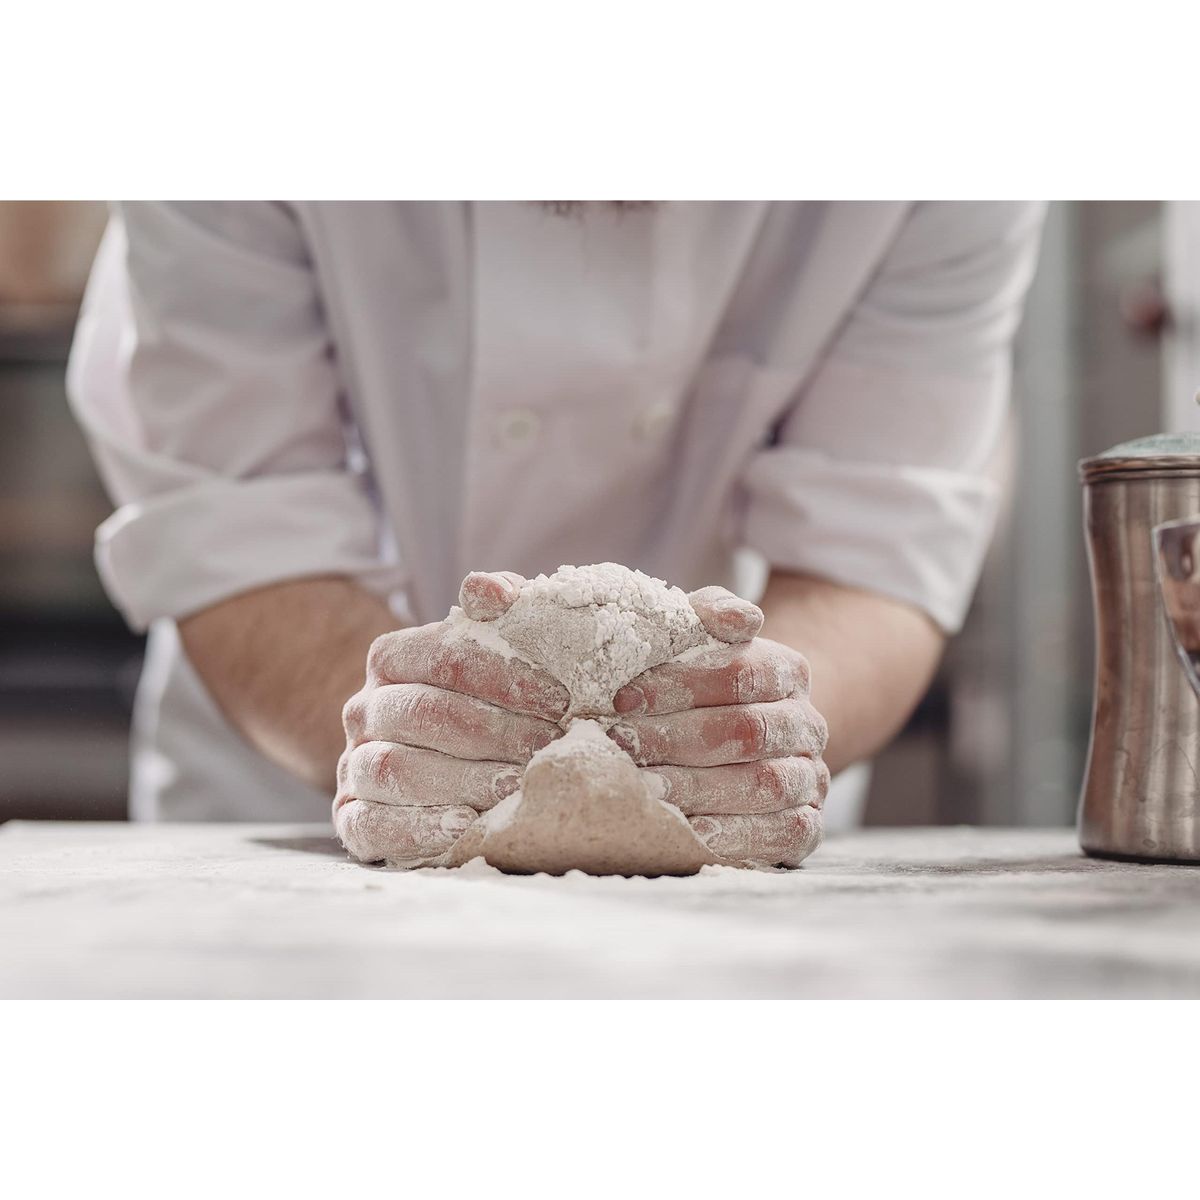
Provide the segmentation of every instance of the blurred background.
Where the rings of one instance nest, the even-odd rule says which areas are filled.
[[[79,298],[107,213],[104,204],[0,202],[0,819],[19,817],[124,818],[129,714],[141,656],[141,639],[131,635],[104,595],[92,564],[91,543],[95,527],[111,510],[81,434],[65,402],[64,368]]]
[[[1193,397],[1200,382],[1200,203],[1090,202],[1053,204],[1015,360],[1015,399],[1005,449],[1007,501],[968,624],[953,643],[934,686],[897,742],[877,761],[867,808],[868,824],[946,824],[1055,825],[1072,821],[1090,721],[1093,633],[1075,461],[1118,442],[1166,428],[1200,428]],[[125,819],[128,719],[143,648],[105,599],[92,564],[92,532],[111,510],[65,398],[64,368],[79,299],[106,214],[99,203],[0,203],[0,821],[15,818]]]

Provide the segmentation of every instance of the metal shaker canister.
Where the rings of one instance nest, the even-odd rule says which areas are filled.
[[[1092,731],[1079,811],[1079,839],[1084,850],[1095,855],[1139,860],[1200,862],[1200,684],[1194,667],[1200,660],[1200,435],[1160,435],[1124,444],[1080,463],[1095,618],[1096,658]]]

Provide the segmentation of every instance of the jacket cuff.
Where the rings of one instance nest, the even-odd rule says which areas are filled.
[[[744,479],[748,495],[742,541],[765,556],[774,567],[820,576],[846,585],[887,595],[925,611],[948,635],[962,626],[982,564],[997,509],[998,489],[990,479],[941,469],[836,460],[818,452],[794,447],[774,447],[757,455]]]
[[[239,593],[268,584],[308,576],[348,575],[383,593],[401,585],[400,569],[381,561],[378,536],[378,517],[360,478],[344,471],[308,472],[246,480],[210,479],[121,507],[96,530],[96,565],[108,593],[134,630],[144,630],[155,617],[182,617]]]

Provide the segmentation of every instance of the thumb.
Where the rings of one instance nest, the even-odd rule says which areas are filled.
[[[760,608],[722,587],[714,585],[702,588],[689,594],[689,599],[696,614],[706,630],[712,637],[730,644],[751,641],[762,628],[764,616]]]
[[[504,614],[516,600],[525,581],[524,577],[513,572],[501,571],[497,572],[471,572],[464,579],[460,588],[459,602],[467,617],[480,621],[492,621]]]

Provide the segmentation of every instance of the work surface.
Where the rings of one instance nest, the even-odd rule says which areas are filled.
[[[1071,832],[940,829],[859,832],[832,838],[799,872],[763,873],[712,867],[692,879],[506,877],[477,863],[457,871],[391,872],[350,862],[324,828],[274,826],[14,823],[0,829],[0,995],[14,997],[886,997],[1200,996],[1200,868],[1111,864],[1081,857]]]

